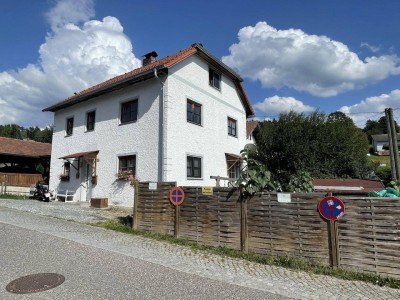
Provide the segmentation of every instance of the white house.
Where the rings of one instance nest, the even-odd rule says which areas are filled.
[[[42,110],[54,113],[54,133],[53,137],[50,182],[50,189],[70,191],[73,201],[88,201],[92,198],[108,198],[108,202],[114,205],[131,206],[133,202],[133,189],[127,181],[117,179],[116,174],[120,171],[129,171],[143,181],[176,181],[178,185],[215,186],[215,181],[212,176],[236,176],[240,151],[249,143],[254,123],[248,131],[246,119],[255,114],[244,89],[240,76],[214,56],[199,43],[159,60],[155,51],[144,56],[142,67],[89,88]]]
[[[378,134],[376,135],[371,135],[372,141],[373,151],[377,153],[385,151],[389,151],[389,141],[388,134]],[[397,141],[400,146],[400,134],[397,134]]]

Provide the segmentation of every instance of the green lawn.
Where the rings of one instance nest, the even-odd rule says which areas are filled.
[[[386,156],[370,155],[372,156],[368,156],[368,159],[373,162],[378,162],[382,164],[387,164],[385,165],[390,166],[390,156]]]

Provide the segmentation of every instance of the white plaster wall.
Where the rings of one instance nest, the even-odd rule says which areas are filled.
[[[75,178],[76,170],[71,167],[71,176],[69,182],[60,182],[59,176],[63,171],[63,160],[58,158],[74,153],[98,150],[97,174],[98,178],[97,185],[93,185],[92,197],[108,197],[110,205],[133,206],[133,188],[126,181],[117,181],[115,175],[118,170],[118,156],[136,154],[136,172],[141,181],[157,181],[158,159],[159,105],[160,84],[155,78],[142,83],[137,84],[132,87],[90,100],[55,113],[50,180],[50,188],[52,189],[76,191],[74,201],[83,201],[81,183],[85,173],[81,171],[80,179]],[[123,125],[119,125],[120,103],[138,98],[138,118],[137,122]],[[91,132],[85,132],[86,112],[96,110],[95,130]],[[66,118],[74,116],[74,127],[72,136],[65,137],[65,126]]]
[[[172,68],[169,72],[166,101],[167,134],[166,165],[165,176],[167,181],[177,181],[179,185],[215,186],[216,181],[209,176],[227,176],[227,169],[225,153],[231,153],[239,155],[244,146],[249,142],[246,138],[246,114],[233,82],[222,74],[221,90],[218,90],[209,85],[209,68],[208,64],[196,56],[192,56]],[[202,180],[186,178],[186,158],[187,154],[202,157]],[[186,104],[188,98],[202,105],[202,125],[200,126],[187,122]],[[237,137],[228,136],[228,117],[237,120]]]
[[[373,147],[375,152],[378,152],[383,151],[383,147],[386,146],[390,145],[389,144],[388,142],[374,142],[374,146]]]

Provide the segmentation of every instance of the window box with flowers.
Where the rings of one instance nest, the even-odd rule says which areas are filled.
[[[69,181],[70,179],[69,175],[64,174],[60,174],[59,177],[60,181]]]
[[[126,181],[133,185],[140,180],[139,179],[137,176],[136,176],[131,173],[133,172],[125,171],[121,171],[121,170],[116,174],[117,180],[124,181]]]

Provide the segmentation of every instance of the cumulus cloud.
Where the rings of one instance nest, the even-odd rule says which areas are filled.
[[[51,27],[52,31],[54,32],[61,28],[70,23],[76,24],[82,22],[88,21],[90,18],[94,17],[95,13],[93,2],[93,0],[60,0],[56,4],[46,15]]]
[[[396,109],[394,115],[398,123],[400,119],[400,89],[392,90],[389,94],[382,94],[378,96],[369,97],[354,105],[350,106],[344,106],[340,108],[340,111],[344,113],[349,115],[353,120],[355,124],[359,127],[364,127],[366,122],[368,119],[373,120],[378,119],[382,116],[385,109],[390,107]]]
[[[106,17],[102,20],[90,20],[93,14],[93,2],[88,0],[83,1],[69,0],[57,1],[56,6],[50,10],[47,15],[52,29],[46,36],[45,43],[40,46],[38,61],[19,69],[0,73],[0,101],[2,109],[0,113],[0,122],[4,124],[11,123],[16,123],[23,126],[37,125],[44,126],[52,122],[51,114],[40,113],[43,108],[88,87],[141,66],[141,61],[134,56],[130,39],[123,33],[123,28],[116,17]]]
[[[358,88],[400,73],[400,59],[395,55],[370,56],[362,60],[344,44],[324,36],[310,35],[298,29],[279,30],[269,25],[265,22],[259,22],[254,27],[250,26],[240,29],[238,36],[239,42],[230,46],[230,55],[222,57],[223,62],[239,71],[242,76],[255,80],[259,80],[264,87],[275,88],[287,87],[307,92],[313,95],[324,97],[334,96],[340,93]]]
[[[306,105],[302,102],[292,97],[280,97],[275,95],[275,96],[267,98],[262,102],[259,102],[253,105],[255,108],[260,111],[267,114],[273,114],[277,113],[294,111],[299,113],[306,112],[310,112],[316,110],[312,106]]]

